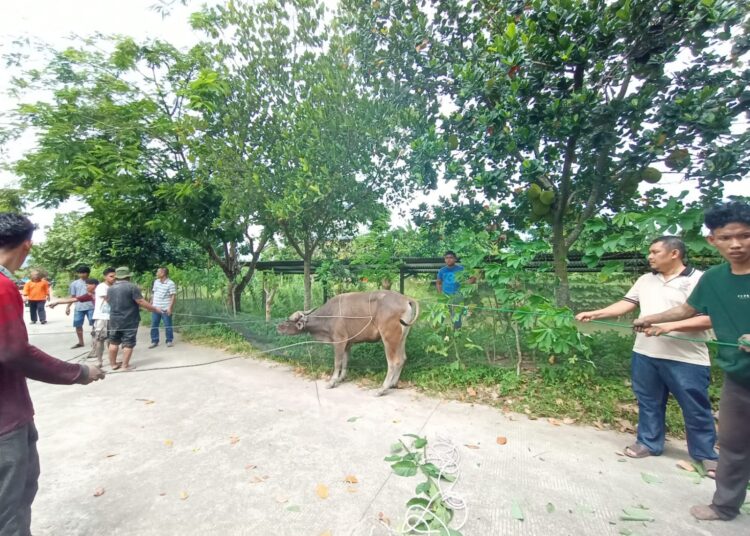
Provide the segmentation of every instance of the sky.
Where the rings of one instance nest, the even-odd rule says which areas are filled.
[[[184,6],[177,0],[172,4],[170,17],[165,18],[152,8],[158,0],[27,0],[21,1],[5,0],[0,2],[0,55],[8,52],[10,43],[19,38],[27,37],[34,41],[43,41],[57,48],[64,47],[69,44],[71,35],[86,36],[95,32],[127,35],[139,40],[156,36],[167,40],[179,47],[186,47],[197,41],[198,37],[190,28],[188,22],[189,14],[207,1],[193,1]],[[44,237],[44,227],[51,224],[56,213],[77,210],[85,210],[85,204],[71,200],[54,211],[28,207],[32,219],[41,228],[34,239],[41,241]],[[680,183],[680,176],[666,175],[659,186],[676,195],[685,188],[692,190],[691,196],[698,196],[694,186]],[[6,160],[15,160],[33,147],[33,137],[27,136],[9,146]],[[409,202],[408,206],[415,206],[422,202],[433,203],[442,195],[450,194],[450,187],[442,182],[436,192],[419,196]],[[8,76],[0,77],[0,123],[4,123],[2,114],[14,107],[16,102],[5,95]],[[750,193],[750,177],[740,182],[727,184],[725,195],[741,195]],[[16,177],[0,168],[0,187],[17,186]],[[394,213],[392,224],[403,224],[404,218]],[[336,0],[330,0],[330,5],[335,6]]]

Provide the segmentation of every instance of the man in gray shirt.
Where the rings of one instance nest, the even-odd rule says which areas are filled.
[[[74,311],[74,318],[73,325],[76,331],[78,342],[72,348],[84,347],[83,327],[85,319],[87,318],[90,326],[93,326],[93,318],[94,304],[91,302],[75,302]],[[82,265],[77,267],[76,272],[79,278],[70,284],[69,293],[71,298],[75,298],[88,294],[86,282],[90,274],[90,267]],[[70,314],[71,305],[69,302],[65,311],[66,315]]]
[[[116,281],[107,293],[107,301],[110,307],[109,342],[109,359],[112,370],[118,370],[121,366],[124,371],[132,371],[135,367],[129,366],[136,340],[137,331],[140,321],[140,307],[155,313],[163,313],[163,311],[155,307],[144,299],[138,286],[130,282],[132,275],[128,267],[123,266],[116,269],[115,274]],[[121,344],[123,349],[123,360],[121,365],[115,361]]]

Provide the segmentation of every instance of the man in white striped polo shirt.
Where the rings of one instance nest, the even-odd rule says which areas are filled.
[[[705,314],[654,326],[649,333],[637,333],[631,361],[633,390],[637,398],[639,409],[637,440],[624,451],[627,456],[637,458],[661,454],[664,448],[665,436],[665,414],[668,396],[672,394],[682,409],[685,425],[689,453],[692,458],[702,463],[709,477],[714,478],[718,456],[715,449],[716,433],[708,391],[710,379],[710,365],[708,349],[703,342],[648,336],[676,332],[688,332],[680,335],[685,338],[709,339],[710,320]],[[623,299],[603,309],[579,313],[575,319],[585,322],[596,319],[620,316],[639,308],[643,316],[684,304],[703,273],[685,265],[686,248],[682,240],[673,236],[661,236],[650,244],[648,259],[652,272],[640,277]]]
[[[166,347],[173,347],[173,327],[172,318],[176,294],[176,285],[168,276],[169,272],[167,267],[161,267],[157,269],[156,276],[152,290],[152,305],[164,313],[158,313],[152,312],[151,333],[151,344],[148,348],[153,348],[159,345],[159,328],[162,320],[164,321],[165,331]]]

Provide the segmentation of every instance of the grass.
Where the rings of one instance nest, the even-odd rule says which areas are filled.
[[[531,418],[573,419],[577,422],[633,433],[637,423],[637,404],[630,386],[629,374],[632,337],[612,331],[599,330],[591,334],[592,360],[569,363],[564,358],[552,365],[529,354],[520,375],[516,375],[515,360],[502,356],[491,359],[475,348],[471,351],[462,352],[459,360],[450,352],[445,356],[424,350],[435,341],[435,334],[424,325],[416,325],[407,339],[408,360],[401,377],[401,387],[410,387],[434,396],[481,403],[506,411],[525,413]],[[205,311],[190,319],[191,327],[180,328],[185,340],[239,354],[269,359],[291,365],[297,372],[316,379],[327,377],[333,368],[332,350],[327,344],[298,344],[312,339],[303,337],[288,337],[277,335],[274,327],[257,316],[242,314],[230,325],[211,323],[196,326],[197,321],[215,322],[221,311]],[[349,365],[348,379],[369,387],[375,387],[382,382],[386,369],[382,344],[354,345]],[[684,423],[679,407],[670,398],[666,418],[668,434],[674,437],[684,437]],[[712,400],[717,404],[720,387],[720,377],[715,370],[714,381],[710,389]],[[294,345],[279,351],[268,350]]]

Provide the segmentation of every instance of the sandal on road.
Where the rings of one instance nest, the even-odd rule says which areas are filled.
[[[706,459],[701,461],[702,466],[706,473],[706,477],[712,479],[716,479],[716,472],[718,465],[718,460],[708,460]]]
[[[644,458],[652,455],[648,448],[637,442],[627,447],[623,450],[625,455],[631,458]]]

